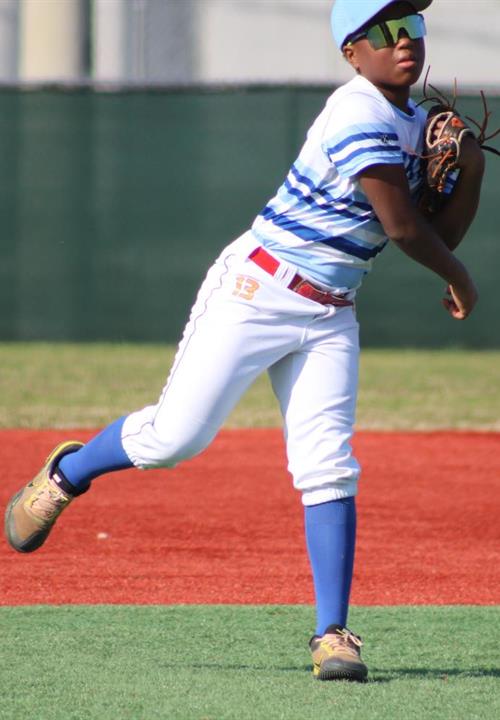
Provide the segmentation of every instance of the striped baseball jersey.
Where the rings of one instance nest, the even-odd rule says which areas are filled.
[[[307,139],[283,184],[254,222],[252,230],[257,239],[271,252],[297,266],[304,275],[339,291],[351,290],[359,287],[365,274],[370,270],[374,259],[389,242],[383,228],[360,185],[358,175],[363,169],[376,164],[403,164],[411,195],[416,199],[422,186],[423,172],[421,158],[426,112],[410,100],[408,115],[390,103],[375,86],[362,76],[357,76],[333,93],[307,134]]]

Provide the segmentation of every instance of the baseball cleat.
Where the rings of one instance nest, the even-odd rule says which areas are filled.
[[[361,659],[360,650],[362,643],[361,639],[346,628],[336,624],[329,626],[323,636],[314,636],[309,643],[313,659],[313,676],[319,680],[342,680],[364,682],[367,677],[368,669]]]
[[[76,441],[68,441],[60,444],[54,449],[47,459],[45,464],[36,477],[12,497],[7,506],[5,516],[5,531],[8,542],[14,550],[23,553],[28,553],[37,550],[46,540],[58,516],[70,503],[74,497],[61,489],[52,476],[57,465],[64,455],[78,451],[84,444]]]

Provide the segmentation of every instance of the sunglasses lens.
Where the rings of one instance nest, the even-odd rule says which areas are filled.
[[[366,37],[368,40],[372,48],[376,50],[389,46],[383,29],[382,24],[377,24],[368,29],[366,33]]]
[[[371,45],[374,49],[380,49],[397,43],[402,31],[412,40],[423,38],[426,34],[425,22],[423,16],[419,14],[414,14],[395,20],[388,20],[373,26],[367,31],[366,36]]]
[[[418,14],[413,14],[397,20],[392,20],[386,21],[387,27],[395,43],[396,43],[403,29],[411,39],[418,39],[424,37],[426,33],[425,22],[423,16]]]

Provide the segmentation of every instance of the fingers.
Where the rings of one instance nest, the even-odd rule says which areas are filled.
[[[437,122],[434,128],[434,132],[432,134],[432,141],[434,142],[440,137],[442,128],[445,124],[445,120],[439,120],[441,121]]]
[[[449,285],[446,289],[444,298],[442,299],[442,303],[447,311],[453,318],[458,319],[465,319],[464,308],[459,305],[455,300],[452,294],[451,289]]]
[[[461,320],[465,319],[469,315],[464,310],[459,308],[454,301],[445,298],[441,301],[443,305],[447,311],[454,319]]]
[[[463,320],[469,316],[473,309],[477,301],[477,293],[473,285],[472,285],[469,293],[459,294],[455,288],[449,285],[448,285],[445,291],[445,295],[442,301],[443,305],[447,311],[454,319]]]

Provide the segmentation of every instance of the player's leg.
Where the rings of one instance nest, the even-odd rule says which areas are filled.
[[[237,256],[237,251],[233,252],[229,247],[221,255],[210,269],[200,289],[187,324],[170,374],[158,404],[149,406],[115,421],[76,452],[66,452],[58,458],[56,453],[53,475],[60,489],[74,496],[85,492],[94,478],[114,471],[133,467],[132,453],[139,467],[174,464],[169,457],[175,451],[180,458],[191,456],[208,444],[209,439],[194,422],[188,430],[180,420],[179,415],[208,397],[206,381],[201,389],[196,383],[202,375],[209,376],[203,361],[210,353],[224,347],[226,341],[217,342],[217,332],[224,324],[224,317],[220,315],[220,298],[223,282]],[[184,379],[184,402],[179,401],[173,428],[161,428],[163,437],[157,437],[158,418],[167,388],[176,374],[182,359],[185,365],[194,353],[195,359],[188,370],[189,380]],[[151,453],[146,449],[147,460],[141,462],[134,445],[149,432],[148,445],[156,446],[156,457],[148,457]],[[237,395],[239,390],[236,383],[231,384],[223,368],[219,367],[218,378],[229,385],[224,398],[230,399],[232,390]],[[188,395],[189,389],[196,390],[195,403]],[[170,452],[165,445],[170,442]],[[127,443],[131,447],[127,453]]]
[[[249,254],[244,243],[242,248],[230,246],[210,270],[195,303],[168,380],[158,403],[122,418],[106,428],[82,448],[79,443],[64,443],[55,450],[36,479],[13,497],[7,508],[6,526],[8,540],[17,551],[28,552],[37,549],[44,541],[57,517],[74,497],[87,489],[92,479],[105,473],[133,466],[144,468],[171,466],[200,452],[211,442],[228,413],[256,376],[288,350],[290,328],[282,329],[272,298],[273,288],[258,285],[260,308],[252,294],[258,289],[254,282],[240,282],[242,276],[234,271]],[[294,332],[300,337],[300,327]]]
[[[272,385],[279,399],[284,420],[289,468],[294,480],[295,487],[301,491],[304,505],[307,543],[312,565],[317,601],[317,634],[321,635],[330,624],[346,625],[353,559],[356,518],[354,499],[359,471],[358,463],[352,455],[350,443],[355,413],[358,354],[357,325],[351,310],[343,310],[339,316],[315,323],[319,327],[310,329],[311,338],[300,350],[282,359],[270,369]],[[328,325],[339,328],[334,333],[329,332]]]
[[[363,680],[367,670],[359,655],[359,641],[346,627],[353,568],[356,527],[355,497],[359,466],[352,454],[350,443],[355,414],[358,368],[358,327],[352,311],[347,309],[310,325],[305,343],[300,350],[279,361],[269,370],[273,387],[279,399],[284,419],[289,465],[297,489],[301,490],[305,511],[305,526],[307,546],[314,580],[317,616],[316,633],[311,642],[315,667],[315,675],[321,679],[345,678]]]

